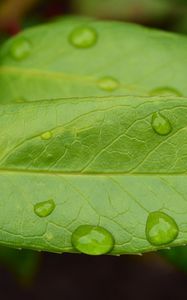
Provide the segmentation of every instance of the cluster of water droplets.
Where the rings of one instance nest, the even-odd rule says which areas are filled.
[[[77,27],[70,32],[68,38],[70,44],[74,47],[78,49],[88,49],[94,47],[98,42],[99,44],[99,39],[97,31],[91,26],[85,25]],[[18,60],[22,60],[28,58],[32,52],[32,43],[25,36],[21,36],[14,39],[10,46],[9,52],[13,59]],[[120,88],[120,81],[112,76],[104,76],[97,80],[97,84],[98,88],[107,92],[112,92]],[[182,96],[181,92],[176,89],[172,87],[157,87],[149,92],[149,96]]]
[[[71,238],[71,242],[74,249],[79,252],[90,255],[100,255],[110,253],[113,249],[115,245],[115,240],[113,235],[106,229],[100,226],[86,225],[81,225],[73,231]],[[179,232],[178,226],[174,219],[166,213],[159,211],[154,211],[149,214],[147,218],[145,230],[146,239],[151,245],[160,247],[170,243],[174,241],[177,237]],[[53,199],[37,203],[34,206],[34,212],[39,218],[48,217],[55,209],[56,205]]]
[[[111,233],[102,227],[98,226],[84,225],[80,225],[72,234],[71,240],[72,242],[72,246],[79,252],[90,255],[100,255],[108,253],[113,249],[114,245],[114,239]],[[52,199],[45,201],[36,203],[34,206],[34,212],[37,216],[41,218],[48,217],[54,210],[56,206],[56,205],[53,199]]]

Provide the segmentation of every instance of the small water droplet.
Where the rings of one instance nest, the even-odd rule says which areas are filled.
[[[149,94],[152,96],[175,96],[180,97],[182,96],[181,92],[174,88],[170,87],[158,87],[160,88],[153,89]]]
[[[49,200],[37,203],[34,206],[34,210],[35,214],[39,216],[40,217],[45,217],[51,214],[55,208],[55,202],[51,199]]]
[[[69,40],[72,45],[78,48],[88,48],[94,46],[97,41],[97,33],[94,28],[89,27],[81,26],[83,27],[79,27],[75,29],[74,29],[70,35]]]
[[[48,232],[43,236],[47,239],[45,240],[51,241],[53,238],[53,234],[49,232]]]
[[[53,135],[51,131],[46,131],[48,132],[44,132],[41,136],[41,139],[46,140],[47,140],[51,139]]]
[[[113,249],[114,245],[114,239],[110,232],[109,232],[105,229],[103,227],[97,226],[85,225],[81,225],[73,232],[72,237],[72,244],[76,250],[80,251],[82,253],[90,255],[100,255],[105,254],[109,252]]]
[[[171,132],[172,128],[171,124],[170,124],[169,120],[160,113],[158,112],[154,112],[152,116],[152,120],[151,124],[153,129],[157,134],[162,135],[167,135]]]
[[[31,48],[31,43],[25,38],[23,37],[21,38],[22,37],[15,39],[12,44],[10,48],[10,53],[13,58],[17,60],[21,60],[24,59],[30,55],[32,47]]]
[[[175,240],[178,234],[179,230],[177,225],[174,219],[168,215],[164,213],[159,211],[155,211],[150,213],[147,219],[146,228],[146,236],[148,241],[153,245],[162,245],[170,243],[174,240]]]
[[[118,80],[114,79],[116,78],[110,77],[104,77],[98,80],[98,85],[100,89],[111,92],[115,90],[119,87],[119,84]]]

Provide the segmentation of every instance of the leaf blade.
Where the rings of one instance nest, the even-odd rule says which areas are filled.
[[[0,186],[2,194],[1,203],[3,209],[0,214],[0,242],[5,245],[36,249],[55,252],[75,252],[71,245],[71,234],[79,225],[86,224],[102,226],[112,233],[115,239],[115,246],[111,254],[137,253],[151,251],[166,247],[155,247],[146,240],[145,229],[147,218],[150,212],[159,210],[168,214],[174,218],[179,227],[179,234],[176,240],[172,242],[170,246],[182,245],[187,242],[186,223],[186,212],[187,208],[186,195],[186,166],[185,149],[187,118],[187,98],[139,97],[118,97],[53,100],[23,104],[0,105],[0,119],[1,129],[0,144],[4,146],[0,150]],[[151,115],[158,110],[167,115],[172,125],[172,133],[167,136],[160,136],[151,128]],[[57,205],[52,214],[45,218],[39,218],[34,212],[33,206],[37,203],[52,198]],[[131,148],[131,154],[125,164],[124,155],[121,161],[121,154],[127,153]],[[144,152],[140,150],[139,137],[145,142]],[[41,134],[52,131],[52,135],[44,135],[51,138],[42,140]],[[43,158],[52,153],[52,164]],[[119,141],[118,137],[131,128],[127,135]],[[177,161],[171,152],[171,148],[177,152]],[[90,148],[89,152],[82,151],[83,147]],[[134,170],[134,161],[140,166]],[[148,157],[149,153],[154,156],[154,160]],[[98,125],[100,130],[100,140],[98,132]],[[82,133],[76,136],[74,132]],[[131,143],[127,142],[131,136]],[[74,146],[78,142],[78,148]],[[64,155],[64,144],[66,149]],[[84,168],[89,165],[89,169]]]
[[[103,96],[112,94],[115,95],[148,95],[153,90],[159,88],[174,88],[184,96],[187,95],[186,83],[185,80],[187,57],[186,59],[187,39],[184,37],[155,30],[151,30],[135,25],[129,24],[125,24],[118,22],[104,22],[85,19],[71,18],[51,24],[37,27],[23,32],[22,34],[13,39],[9,40],[0,52],[0,74],[1,102],[30,101],[53,98],[72,97]],[[69,36],[74,29],[81,26],[88,26],[96,30],[98,37],[98,43],[89,49],[76,49],[69,42]],[[9,52],[13,43],[23,37],[27,39],[32,43],[31,55],[24,60],[20,61],[16,61],[10,56]],[[101,88],[99,84],[100,79],[110,76],[119,82],[119,86],[112,92],[106,89]]]

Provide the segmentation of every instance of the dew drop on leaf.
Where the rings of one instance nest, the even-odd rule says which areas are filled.
[[[78,48],[87,48],[91,47],[96,44],[97,40],[97,33],[94,28],[88,27],[79,27],[75,29],[74,29],[70,35],[69,38],[70,43],[74,46]]]
[[[146,228],[146,236],[148,241],[153,245],[164,245],[170,243],[174,240],[175,240],[178,234],[179,230],[177,225],[174,219],[168,215],[164,213],[159,211],[155,211],[150,213],[147,219]]]
[[[44,238],[45,237],[47,241],[51,241],[53,238],[53,234],[49,232],[47,232],[44,234]]]
[[[114,79],[116,78],[110,77],[104,77],[98,80],[98,87],[103,90],[111,92],[115,90],[119,87],[119,83],[118,80]]]
[[[100,255],[105,254],[109,252],[113,249],[114,245],[114,239],[110,232],[109,232],[105,229],[104,228],[99,226],[85,225],[81,225],[73,232],[72,237],[72,244],[75,249],[82,253],[90,255]]]
[[[51,139],[53,135],[51,131],[46,131],[48,132],[44,132],[41,136],[41,139],[46,140],[47,140]]]
[[[174,96],[181,97],[182,95],[182,93],[176,89],[171,87],[160,87],[155,89],[154,89],[149,93],[151,97],[152,96]]]
[[[157,134],[162,135],[167,135],[171,132],[172,128],[171,124],[170,124],[169,120],[160,113],[158,112],[154,112],[152,116],[152,120],[151,124],[153,129]]]
[[[21,37],[23,38],[19,38],[15,39],[11,45],[10,49],[10,53],[13,59],[14,58],[16,60],[21,60],[26,58],[30,55],[32,48],[30,41],[29,41],[25,38]]]
[[[52,213],[55,208],[55,202],[51,199],[49,200],[37,203],[34,206],[34,211],[37,216],[42,217],[46,217]]]

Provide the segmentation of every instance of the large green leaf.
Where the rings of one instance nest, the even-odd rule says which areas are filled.
[[[0,225],[0,243],[4,245],[58,252],[68,251],[75,252],[71,244],[71,234],[80,225],[100,225],[109,231],[115,239],[115,245],[112,254],[131,253],[136,253],[160,249],[166,245],[153,246],[147,239],[145,227],[150,212],[164,212],[175,220],[179,228],[179,236],[168,245],[171,246],[181,245],[187,242],[187,178],[186,174],[187,164],[186,154],[187,148],[187,98],[121,96],[117,97],[70,99],[35,102],[23,104],[0,105],[0,125],[1,129],[0,142],[0,184],[1,196]],[[166,135],[159,135],[152,126],[153,118],[158,110],[160,115],[169,122],[171,131]],[[55,204],[55,208],[49,216],[40,218],[34,211],[35,204],[52,199]]]
[[[34,105],[16,105],[1,108],[3,129],[0,142],[1,168],[3,199],[7,214],[2,209],[2,243],[6,245],[61,252],[66,251],[75,251],[71,245],[71,232],[80,224],[102,225],[112,233],[116,241],[113,253],[134,253],[163,248],[151,246],[145,239],[145,225],[149,212],[163,210],[176,220],[180,230],[178,237],[171,245],[179,245],[186,243],[185,230],[185,177],[186,168],[185,123],[186,116],[185,107],[180,106],[182,100],[185,106],[186,99],[177,100],[150,98],[144,97],[154,94],[166,94],[187,95],[186,81],[187,41],[184,37],[146,29],[138,26],[113,22],[100,22],[70,18],[63,21],[29,30],[9,41],[0,51],[0,77],[1,103],[39,100],[43,98],[97,96],[112,94],[144,95],[143,98],[128,97],[123,99],[113,97],[107,101],[91,99],[82,100],[78,99]],[[74,47],[70,42],[71,33],[80,26],[93,30],[97,33],[97,42],[91,47],[84,49]],[[169,136],[158,136],[150,127],[152,113],[161,108],[175,126]],[[57,205],[53,213],[44,220],[34,214],[33,204],[52,197]],[[13,50],[20,55],[20,44],[27,56],[18,60],[12,54]],[[22,205],[29,194],[28,206]],[[59,205],[66,208],[61,212],[57,211]],[[153,100],[151,111],[147,108]],[[64,110],[59,109],[63,103]],[[61,192],[63,197],[61,204]]]
[[[0,51],[0,87],[1,103],[16,101],[29,101],[67,97],[75,97],[115,95],[149,95],[154,89],[167,88],[177,89],[176,94],[186,96],[187,92],[186,78],[187,74],[187,38],[159,31],[144,28],[137,25],[114,22],[107,22],[76,18],[64,19],[64,20],[30,29],[23,32],[14,38],[9,40]],[[72,34],[77,28],[87,28],[93,30],[97,36],[97,40],[92,46],[85,48],[74,47],[70,41]],[[22,59],[16,59],[13,53],[17,51],[18,57],[20,52],[29,50]],[[111,80],[111,76],[115,84],[106,81],[107,78]],[[24,43],[24,39],[28,44],[28,48]]]

